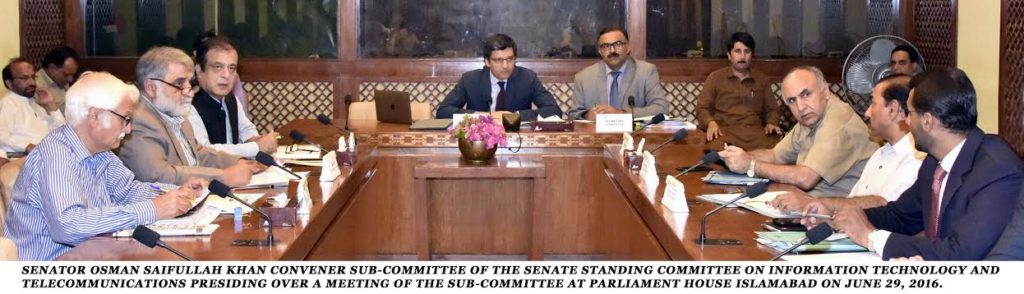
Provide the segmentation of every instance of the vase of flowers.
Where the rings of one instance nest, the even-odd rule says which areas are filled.
[[[485,115],[467,116],[460,122],[449,129],[449,133],[457,139],[460,151],[463,159],[472,164],[485,164],[493,158],[498,147],[503,147],[507,145],[504,128],[500,123],[496,123],[492,117]]]

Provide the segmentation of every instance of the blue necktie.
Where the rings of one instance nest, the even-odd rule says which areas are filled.
[[[621,103],[618,96],[619,84],[618,79],[622,71],[613,71],[611,73],[613,80],[610,88],[609,97],[609,103],[612,107],[616,107],[616,108],[620,107]]]

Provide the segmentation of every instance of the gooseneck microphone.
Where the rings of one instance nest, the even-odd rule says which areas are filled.
[[[711,164],[720,161],[720,154],[716,151],[711,151],[703,156],[703,157],[700,161],[675,175],[673,177],[677,178],[688,173],[690,171],[694,169],[699,166]]]
[[[232,194],[230,190],[231,188],[217,180],[212,180],[209,184],[209,189],[211,193],[225,198],[233,199],[248,207],[259,214],[268,224],[268,236],[264,243],[262,240],[253,240],[235,241],[235,244],[253,244],[256,246],[270,246],[274,244],[273,227],[273,220],[267,215],[247,202]]]
[[[352,97],[350,94],[346,94],[344,98],[345,109],[347,113],[350,108],[350,104],[352,103]],[[350,115],[346,114],[346,116],[344,128],[345,131],[350,131],[349,126],[349,119]]]
[[[665,119],[665,115],[660,113],[655,116],[648,122],[637,128],[633,131],[639,131],[647,127],[648,126],[656,124],[663,122]]]
[[[713,245],[738,245],[739,240],[727,239],[718,239],[708,240],[706,237],[706,219],[711,215],[743,198],[753,198],[766,192],[768,183],[760,182],[748,186],[742,194],[710,211],[703,216],[701,222],[701,227],[699,239],[696,241],[702,245],[706,244]]]
[[[323,114],[318,114],[316,120],[320,123],[324,125],[330,126],[339,131],[343,134],[345,134],[349,132],[347,129],[347,121],[346,124],[346,129],[343,129],[336,126],[332,124],[332,122],[331,118]]]
[[[276,162],[272,156],[264,152],[260,151],[255,157],[256,161],[266,166],[273,166],[278,168],[290,174],[298,179],[302,179],[302,177],[281,165]]]
[[[631,119],[636,116],[634,114],[635,102],[635,97],[633,96],[628,96],[627,102],[630,109]]]
[[[667,144],[672,143],[680,141],[685,139],[688,135],[688,131],[685,129],[681,129],[679,130],[673,134],[672,138],[661,144],[649,152],[653,154],[663,147],[669,145]]]
[[[300,132],[297,130],[292,130],[289,134],[289,135],[293,140],[303,142],[310,145],[314,146],[322,152],[327,152],[319,145],[311,142],[306,139],[305,135],[304,135]]]
[[[161,235],[157,232],[143,225],[139,225],[133,230],[132,237],[134,239],[146,246],[153,249],[156,245],[173,253],[186,261],[193,261],[193,259],[161,241]]]
[[[813,245],[818,243],[830,237],[833,233],[833,229],[826,223],[822,223],[806,232],[806,237],[796,244],[788,248],[772,258],[768,261],[775,261],[783,256],[804,245],[809,243]]]

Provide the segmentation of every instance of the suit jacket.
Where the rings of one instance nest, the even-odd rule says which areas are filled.
[[[986,260],[1024,260],[1024,187],[1022,187],[1017,206],[1015,208],[1013,218],[1010,223],[1003,232],[995,246],[986,258]]]
[[[669,113],[669,107],[666,98],[667,94],[661,84],[657,68],[653,64],[630,57],[626,61],[623,67],[624,71],[620,77],[619,88],[620,105],[611,106],[629,111],[628,99],[629,95],[635,97],[634,115],[638,117]],[[609,91],[608,76],[605,63],[600,61],[584,69],[575,75],[573,90],[572,104],[569,111],[569,118],[584,119],[587,110],[597,105],[609,103]]]
[[[190,177],[201,177],[209,180],[216,179],[220,180],[223,174],[223,169],[236,163],[240,157],[215,150],[197,143],[193,134],[193,130],[187,118],[183,120],[181,127],[194,152],[198,166],[189,166],[185,157],[185,153],[169,126],[165,124],[148,98],[143,96],[133,116],[132,127],[132,132],[124,142],[120,150],[119,156],[126,166],[134,172],[139,181],[182,184]]]
[[[556,115],[561,116],[562,112],[552,95],[541,83],[535,72],[517,65],[507,81],[506,88],[505,110],[518,111],[524,121],[536,120],[538,115],[545,117]],[[454,113],[488,112],[492,102],[490,72],[488,66],[484,68],[467,72],[461,78],[456,86],[438,106],[436,118],[452,118]],[[536,105],[537,109],[533,110],[531,104]]]
[[[968,132],[966,140],[947,178],[945,190],[940,207],[938,238],[935,242],[925,237],[912,236],[930,228],[931,215],[933,175],[938,164],[936,157],[928,156],[923,162],[915,183],[896,200],[884,206],[865,210],[868,219],[879,229],[892,232],[885,245],[883,259],[920,255],[926,260],[980,260],[988,254],[1009,222],[1018,199],[1024,174],[1021,161],[1014,151],[998,136],[984,134],[976,128]]]

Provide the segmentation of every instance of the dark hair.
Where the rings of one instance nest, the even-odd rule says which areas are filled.
[[[907,106],[907,101],[909,97],[909,92],[910,90],[908,81],[912,76],[905,74],[898,73],[889,75],[879,80],[876,84],[877,85],[887,82],[889,83],[886,88],[882,92],[882,98],[887,104],[894,101],[900,106],[904,114],[909,114],[909,110]]]
[[[917,64],[921,64],[921,58],[919,53],[912,46],[908,45],[900,45],[891,50],[890,57],[894,53],[898,51],[908,52],[907,53],[911,62]]]
[[[207,54],[214,49],[223,50],[232,50],[237,51],[237,49],[233,42],[228,38],[223,36],[212,36],[203,40],[196,51],[196,63],[199,64],[201,70],[205,71],[205,67],[207,59]]]
[[[512,38],[507,35],[498,33],[488,37],[483,46],[483,57],[489,60],[492,52],[494,51],[503,50],[510,48],[512,48],[514,56],[518,56],[517,51],[516,45]]]
[[[725,45],[727,51],[731,51],[734,47],[735,43],[738,42],[742,43],[753,51],[756,46],[754,39],[751,35],[745,32],[734,32],[727,41]]]
[[[46,69],[50,64],[54,65],[58,67],[63,67],[67,59],[70,58],[79,63],[79,56],[76,51],[72,48],[66,46],[62,46],[54,49],[48,52],[45,56],[42,62],[41,67]]]
[[[627,41],[629,40],[629,36],[625,29],[621,27],[615,26],[611,27],[606,27],[601,30],[598,35],[598,40],[599,40],[601,36],[608,33],[615,32],[617,31],[622,33]]]
[[[204,33],[203,33],[196,37],[193,43],[192,52],[194,54],[199,51],[199,49],[203,42],[208,38],[216,36],[216,34],[212,31],[208,31]]]
[[[956,68],[940,67],[934,67],[914,76],[911,80],[909,86],[914,92],[912,104],[917,113],[930,113],[941,121],[942,125],[947,128],[961,133],[965,133],[976,127],[977,122],[976,97],[976,92],[972,82],[962,70]]]
[[[33,63],[26,58],[20,57],[15,57],[10,59],[9,63],[2,69],[2,77],[4,81],[13,81],[14,77],[10,67],[15,64],[22,63],[27,63],[31,65]]]

